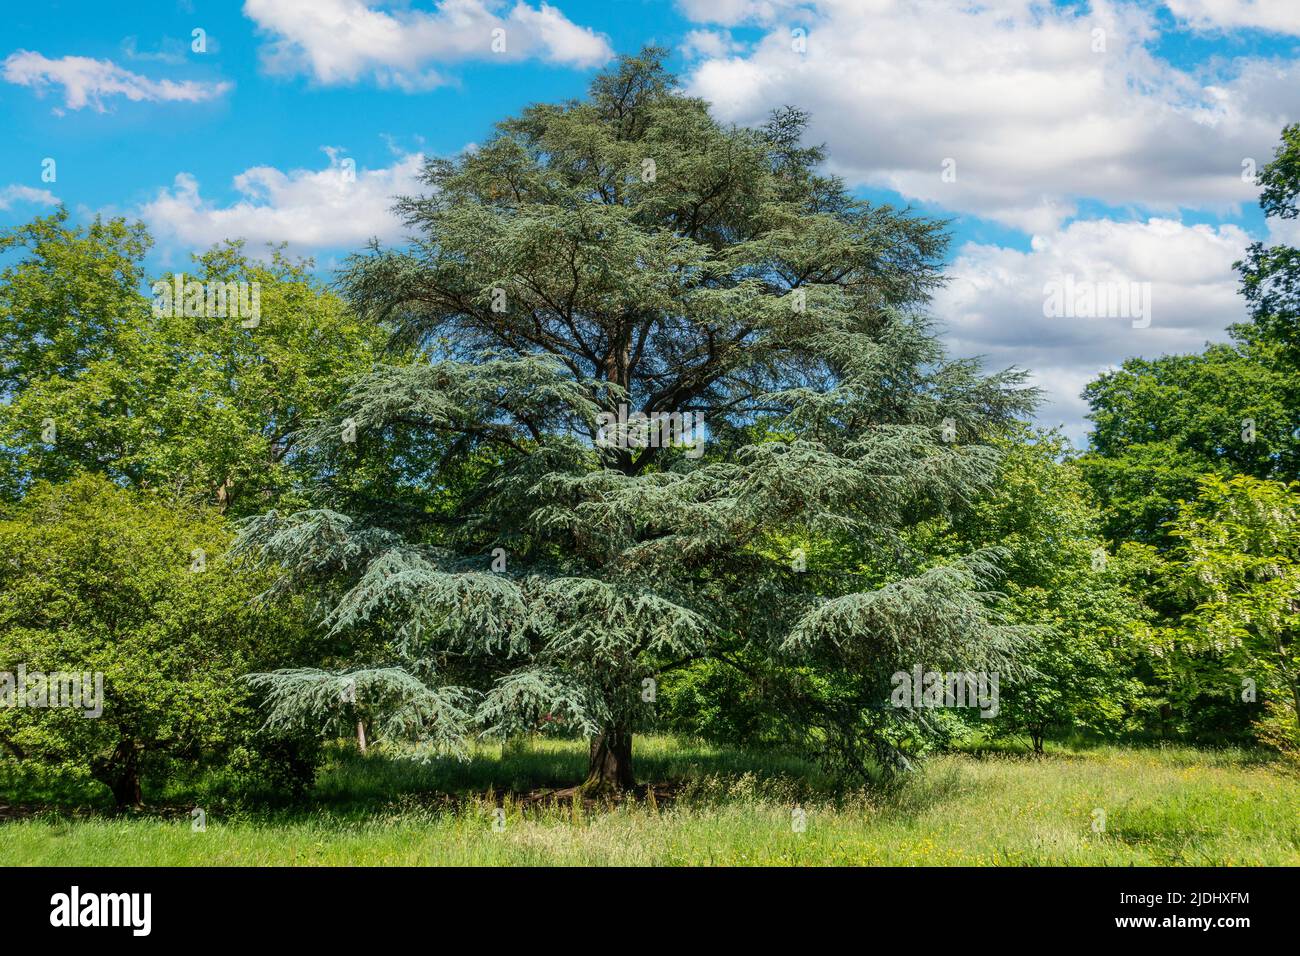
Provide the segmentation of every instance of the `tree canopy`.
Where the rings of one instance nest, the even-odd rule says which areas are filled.
[[[0,275],[0,391],[8,400],[0,405],[0,492],[13,496],[33,480],[59,481],[87,470],[119,482],[192,501],[215,502],[237,514],[259,511],[293,488],[287,465],[294,452],[293,439],[304,422],[333,405],[346,379],[369,365],[382,339],[306,272],[310,263],[290,261],[277,251],[265,260],[250,259],[240,242],[224,243],[197,257],[188,279],[205,285],[240,283],[257,291],[258,315],[251,320],[201,309],[163,308],[145,292],[142,259],[151,242],[142,224],[98,220],[84,228],[69,226],[65,209],[0,235],[0,247],[20,254]],[[158,280],[169,288],[175,276]]]
[[[945,242],[940,222],[852,198],[841,182],[818,172],[822,151],[800,145],[807,117],[787,108],[757,130],[719,125],[702,101],[681,95],[652,49],[599,75],[585,100],[532,106],[457,160],[431,160],[423,174],[428,193],[399,202],[414,242],[355,258],[341,277],[349,301],[415,357],[376,368],[304,437],[340,476],[398,448],[409,484],[424,488],[423,507],[393,509],[327,487],[313,509],[268,512],[247,525],[241,547],[281,566],[284,587],[321,596],[332,632],[368,634],[364,665],[406,683],[410,705],[423,700],[424,734],[440,739],[531,724],[545,715],[592,735],[589,788],[631,786],[631,735],[652,711],[657,676],[703,657],[798,663],[808,674],[784,690],[808,716],[809,743],[860,768],[869,755],[893,761],[925,726],[918,714],[888,708],[889,673],[918,664],[976,671],[1009,666],[1019,633],[987,613],[997,556],[989,550],[937,561],[907,538],[914,523],[963,508],[998,473],[991,433],[1033,405],[1019,372],[984,375],[974,362],[947,359],[924,312]],[[839,559],[815,569],[792,560],[792,545],[819,540]],[[685,438],[645,418],[694,415],[705,431]]]

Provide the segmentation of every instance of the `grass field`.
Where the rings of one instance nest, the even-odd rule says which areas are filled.
[[[520,751],[484,748],[466,762],[397,760],[378,755],[338,758],[325,769],[307,806],[278,811],[210,811],[204,832],[193,832],[189,815],[116,817],[95,812],[49,811],[0,823],[0,865],[1010,865],[1300,865],[1300,776],[1251,752],[1170,747],[1055,747],[1044,757],[1005,752],[962,753],[935,758],[894,791],[837,793],[814,768],[795,759],[725,751],[666,738],[643,738],[636,743],[639,776],[670,784],[663,797],[611,806],[525,800],[509,794],[572,784],[585,769],[582,744],[551,740]],[[807,813],[804,832],[794,830],[795,807]],[[497,830],[497,804],[505,805],[504,827]]]

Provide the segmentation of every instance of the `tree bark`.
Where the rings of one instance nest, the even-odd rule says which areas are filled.
[[[120,809],[131,807],[139,807],[142,803],[142,794],[139,776],[132,770],[124,770],[112,783],[111,788],[116,805]]]
[[[590,747],[589,773],[582,789],[589,793],[608,793],[629,790],[635,786],[635,778],[632,765],[632,732],[620,728],[609,728],[593,738]]]
[[[1298,730],[1300,730],[1300,680],[1292,681],[1292,690],[1296,721]]]
[[[112,756],[97,777],[109,787],[118,809],[142,806],[142,795],[138,751],[131,741],[121,741]]]

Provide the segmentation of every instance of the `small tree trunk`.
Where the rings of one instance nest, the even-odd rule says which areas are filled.
[[[357,736],[359,751],[364,754],[367,750],[367,742],[366,738],[365,725],[363,720],[357,720]]]
[[[592,739],[590,749],[589,773],[581,789],[589,793],[602,793],[619,792],[631,789],[636,785],[632,765],[632,732],[619,728],[612,728],[604,731]]]
[[[1300,679],[1292,682],[1292,689],[1295,712],[1295,716],[1298,730],[1300,730]]]

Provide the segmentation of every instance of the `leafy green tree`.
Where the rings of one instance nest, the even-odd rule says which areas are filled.
[[[142,225],[99,221],[84,229],[69,227],[63,210],[0,236],[0,246],[24,253],[0,275],[0,489],[13,496],[33,480],[59,481],[86,469],[138,487],[219,504],[237,514],[261,509],[293,487],[289,464],[296,429],[336,401],[344,380],[370,366],[381,338],[374,326],[359,323],[339,300],[307,275],[308,262],[291,262],[275,251],[265,263],[248,259],[240,243],[227,243],[197,257],[191,280],[207,288],[243,282],[258,315],[246,319],[227,307],[192,310],[144,294],[141,260],[150,243]],[[163,276],[160,288],[171,289],[174,277]]]
[[[33,383],[55,376],[74,377],[120,345],[138,321],[143,257],[152,244],[142,223],[131,225],[120,219],[105,221],[98,217],[86,229],[67,228],[68,212],[62,206],[56,213],[0,234],[0,252],[19,256],[0,273],[0,399],[8,398]]]
[[[1300,442],[1293,433],[1299,424],[1287,374],[1264,356],[1257,345],[1212,345],[1200,354],[1126,360],[1118,370],[1103,374],[1084,391],[1091,408],[1090,450],[1079,465],[1104,504],[1106,534],[1113,542],[1138,541],[1164,548],[1170,545],[1167,524],[1177,516],[1179,502],[1195,496],[1201,475],[1209,472],[1270,478],[1294,474],[1300,463]]]
[[[1105,532],[1114,549],[1133,549],[1133,542],[1154,546],[1164,557],[1144,556],[1145,602],[1160,619],[1151,630],[1154,655],[1140,658],[1137,671],[1158,709],[1155,727],[1204,739],[1235,738],[1257,713],[1258,705],[1240,700],[1225,690],[1237,677],[1231,657],[1188,637],[1178,622],[1193,617],[1194,591],[1182,585],[1181,545],[1174,531],[1204,487],[1203,480],[1230,481],[1235,474],[1285,484],[1300,475],[1300,357],[1297,334],[1300,253],[1289,247],[1255,243],[1237,266],[1251,321],[1230,326],[1233,344],[1209,346],[1200,354],[1126,361],[1119,370],[1102,376],[1085,390],[1094,424],[1090,451],[1080,459],[1081,469],[1103,505]],[[1268,218],[1292,219],[1298,214],[1295,198],[1300,191],[1300,127],[1286,127],[1274,160],[1260,172],[1261,204]]]
[[[1300,250],[1284,245],[1268,246],[1256,241],[1248,250],[1246,258],[1237,264],[1242,280],[1242,292],[1251,308],[1251,321],[1233,329],[1245,340],[1268,351],[1278,365],[1291,373],[1289,395],[1293,412],[1300,418],[1300,404],[1294,400],[1300,395],[1300,384],[1295,373],[1300,373]],[[1260,205],[1268,218],[1291,220],[1300,215],[1297,199],[1300,194],[1300,123],[1285,127],[1273,160],[1262,169],[1259,176],[1261,190]]]
[[[805,116],[785,109],[761,129],[726,128],[710,118],[705,103],[679,94],[651,49],[597,77],[586,100],[530,107],[469,154],[427,165],[428,195],[399,203],[415,245],[356,258],[342,279],[353,304],[419,354],[371,373],[308,438],[340,471],[403,447],[409,479],[456,492],[425,515],[350,508],[349,496],[323,496],[316,509],[263,515],[247,526],[242,546],[282,566],[285,588],[309,590],[325,603],[331,631],[366,635],[371,672],[415,676],[426,713],[421,732],[447,741],[478,727],[494,733],[545,719],[590,734],[589,791],[631,787],[633,734],[652,715],[657,678],[703,657],[744,664],[732,651],[808,670],[788,701],[821,752],[857,769],[873,755],[888,762],[925,729],[919,714],[889,707],[889,674],[915,663],[990,670],[1013,654],[1018,634],[987,615],[985,587],[996,571],[986,553],[938,563],[903,546],[914,523],[957,510],[995,477],[997,454],[982,436],[1032,405],[1017,373],[984,376],[973,363],[947,360],[922,312],[945,246],[940,224],[852,198],[840,181],[817,173],[822,151],[801,145]],[[828,537],[850,560],[809,574],[794,567],[788,543]],[[634,421],[652,414],[701,416],[705,430],[682,438]],[[274,676],[286,691],[300,674]]]
[[[86,474],[59,485],[36,484],[21,503],[9,506],[0,517],[0,671],[16,682],[20,667],[28,674],[102,673],[102,714],[87,718],[83,708],[26,706],[0,707],[0,744],[16,758],[69,766],[86,772],[108,787],[119,806],[140,803],[142,779],[168,758],[193,760],[237,742],[230,738],[249,724],[249,692],[239,682],[241,675],[295,653],[303,631],[295,608],[270,609],[252,604],[267,580],[221,559],[231,539],[216,511],[176,508]]]
[[[1145,619],[1150,615],[1140,598],[1140,553],[1127,548],[1114,555],[1106,550],[1100,515],[1088,485],[1083,481],[1067,440],[1055,432],[1033,433],[1023,429],[1007,433],[999,478],[947,532],[960,549],[998,547],[1003,551],[999,607],[1007,619],[1032,628],[1034,636],[1020,657],[1023,670],[1002,684],[999,713],[991,725],[995,732],[1028,736],[1036,752],[1041,752],[1048,733],[1065,730],[1108,735],[1133,727],[1145,690],[1134,674],[1144,649]]]
[[[1184,653],[1215,659],[1214,674],[1222,679],[1221,694],[1244,699],[1258,693],[1270,716],[1262,730],[1274,742],[1286,741],[1293,750],[1300,741],[1300,483],[1285,484],[1241,476],[1225,479],[1211,475],[1203,479],[1197,499],[1184,505],[1171,533],[1179,541],[1172,566],[1178,581],[1196,601],[1196,607],[1180,624],[1176,635]]]

